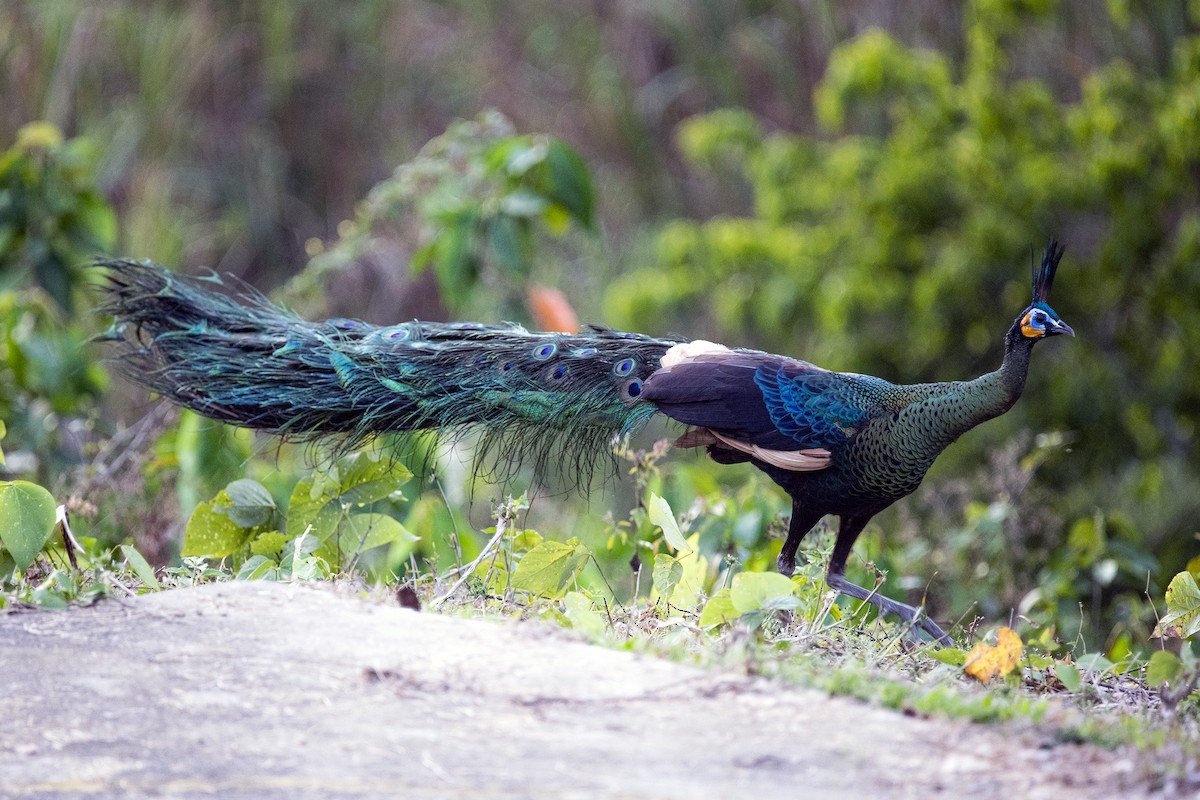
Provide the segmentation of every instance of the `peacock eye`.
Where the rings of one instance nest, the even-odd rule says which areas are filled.
[[[1044,325],[1047,321],[1047,316],[1042,312],[1038,311],[1033,316],[1033,322],[1039,325]]]

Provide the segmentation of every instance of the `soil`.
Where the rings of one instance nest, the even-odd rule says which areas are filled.
[[[765,679],[711,671],[585,643],[535,623],[466,619],[404,609],[304,585],[230,582],[59,611],[26,611],[0,616],[0,798],[178,798],[755,798],[931,797],[1078,798],[1141,797],[1149,792],[1131,758],[1085,745],[1053,743],[1031,726],[1016,729],[910,716],[809,689],[784,687]]]

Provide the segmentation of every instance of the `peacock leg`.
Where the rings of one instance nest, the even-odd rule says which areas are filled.
[[[916,626],[930,635],[942,646],[952,646],[952,640],[928,615],[923,607],[918,608],[896,601],[852,583],[845,578],[844,573],[847,559],[854,543],[871,516],[842,517],[837,538],[826,575],[826,583],[833,589],[843,594],[869,603],[877,607],[881,613],[895,614],[908,623]]]
[[[802,507],[798,500],[794,500],[791,519],[788,534],[777,561],[778,572],[791,578],[795,570],[796,555],[799,545],[804,537],[820,520],[823,514]]]

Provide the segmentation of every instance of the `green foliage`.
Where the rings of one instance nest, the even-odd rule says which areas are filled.
[[[1153,636],[1158,637],[1170,637],[1188,639],[1200,632],[1200,589],[1194,576],[1188,572],[1181,572],[1174,576],[1165,593],[1167,610],[1156,627]]]
[[[591,554],[589,550],[580,544],[578,539],[573,538],[564,543],[548,540],[541,541],[521,558],[512,576],[512,588],[550,597],[559,597],[571,586],[582,570]]]
[[[114,213],[95,187],[96,144],[82,137],[65,141],[56,126],[46,122],[30,122],[19,130],[15,145],[0,156],[0,287],[22,285],[32,279],[49,294],[62,309],[70,310],[80,277],[79,266],[85,259],[108,251],[115,242],[116,224]]]
[[[7,556],[21,573],[28,569],[37,555],[55,532],[55,502],[53,496],[41,486],[25,481],[0,481],[0,543],[3,547],[0,556]]]
[[[385,501],[402,497],[398,488],[413,475],[403,464],[372,449],[346,455],[324,470],[317,470],[297,483],[291,492],[285,522],[272,494],[259,482],[249,479],[233,480],[211,500],[197,505],[188,522],[181,555],[222,559],[232,557],[240,578],[327,577],[353,568],[363,554],[388,545],[392,561],[403,561],[419,540],[398,519],[375,508],[388,505]]]
[[[590,170],[579,154],[562,140],[542,135],[515,135],[508,120],[493,110],[472,121],[456,121],[444,134],[431,140],[414,159],[400,166],[390,178],[376,185],[359,205],[356,220],[339,225],[340,240],[329,250],[319,251],[289,289],[291,295],[316,293],[331,273],[360,259],[389,223],[417,220],[420,226],[410,265],[418,273],[432,264],[442,299],[453,308],[461,309],[474,291],[481,286],[521,285],[528,277],[535,257],[535,221],[556,235],[567,231],[572,221],[587,230],[595,230],[595,199]],[[489,268],[499,274],[488,279]]]
[[[81,288],[80,262],[113,246],[116,231],[114,214],[95,186],[96,144],[82,137],[64,141],[60,130],[46,122],[32,122],[19,129],[15,145],[0,155],[0,416],[8,422],[12,450],[23,455],[13,463],[15,472],[35,474],[44,482],[78,458],[72,434],[65,430],[73,418],[82,417],[108,382],[104,368],[86,355],[84,345],[89,334],[85,322],[68,315]]]

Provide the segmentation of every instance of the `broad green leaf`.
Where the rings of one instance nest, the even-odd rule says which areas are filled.
[[[1114,663],[1099,653],[1087,653],[1077,659],[1076,663],[1076,667],[1080,670],[1086,673],[1100,673],[1107,672],[1112,669]]]
[[[487,236],[490,249],[501,269],[509,275],[515,277],[522,277],[528,274],[530,266],[530,246],[528,240],[529,234],[527,229],[522,227],[521,221],[509,216],[496,216],[487,223]]]
[[[224,489],[231,502],[229,506],[214,506],[213,510],[226,515],[241,527],[250,528],[266,524],[272,517],[276,508],[274,500],[269,491],[256,481],[248,479],[239,479],[228,484]]]
[[[1200,555],[1197,555],[1189,560],[1186,566],[1186,571],[1193,575],[1193,577],[1200,576]],[[2,436],[2,427],[0,427],[0,436]]]
[[[420,539],[410,532],[397,520],[387,515],[376,513],[364,513],[350,516],[340,528],[339,533],[342,537],[342,546],[347,551],[352,552],[360,548],[364,551],[383,545],[398,542],[416,543]]]
[[[444,298],[453,305],[461,304],[477,281],[477,266],[474,251],[478,215],[471,211],[466,211],[457,217],[440,235],[434,258],[434,265],[439,287]]]
[[[677,559],[682,568],[682,574],[670,596],[670,604],[677,609],[694,610],[701,597],[701,593],[705,588],[709,573],[709,561],[699,554],[699,532],[687,538],[688,547],[691,553],[682,555]]]
[[[518,564],[512,576],[512,586],[516,589],[553,597],[558,597],[583,569],[591,553],[575,537],[566,542],[544,541],[525,555]]]
[[[1181,572],[1174,576],[1166,591],[1166,599],[1167,611],[1156,626],[1152,634],[1153,637],[1189,638],[1200,631],[1200,589],[1195,578],[1188,572]]]
[[[798,600],[793,593],[795,586],[792,579],[775,572],[742,572],[734,576],[730,591],[730,597],[735,608],[742,614],[765,608],[776,609],[796,607]]]
[[[545,539],[535,530],[527,529],[522,531],[513,538],[512,543],[513,552],[524,552],[532,549],[541,543]]]
[[[212,501],[200,503],[193,512],[186,526],[184,544],[181,552],[181,556],[202,556],[216,558],[223,558],[235,552],[246,543],[252,532],[250,528],[239,525],[227,515],[216,510],[220,506],[232,506],[232,501],[222,489]]]
[[[268,531],[257,535],[250,545],[250,550],[253,555],[261,555],[268,556],[280,553],[289,540],[287,535],[279,531]]]
[[[305,534],[287,543],[281,556],[279,574],[284,577],[299,580],[317,580],[329,577],[332,571],[329,560],[320,556],[322,549],[330,547],[329,543],[322,544],[316,537],[310,534]]]
[[[598,613],[592,600],[585,594],[576,591],[566,592],[563,601],[565,615],[573,627],[593,636],[599,636],[606,632],[608,626],[605,617]]]
[[[1074,666],[1068,663],[1062,662],[1054,665],[1054,673],[1059,680],[1069,692],[1076,693],[1082,688],[1082,676],[1079,670]]]
[[[54,498],[45,488],[27,481],[0,482],[0,542],[8,552],[22,573],[27,569],[54,532],[56,520]]]
[[[1030,652],[1027,649],[1023,655],[1022,663],[1025,666],[1040,670],[1048,669],[1058,662],[1051,656]]]
[[[1183,665],[1179,657],[1167,651],[1160,650],[1154,652],[1150,658],[1146,668],[1145,678],[1147,683],[1152,686],[1159,686],[1165,683],[1173,682],[1181,673],[1183,669]]]
[[[664,553],[657,553],[654,557],[654,562],[652,575],[654,588],[661,598],[669,599],[683,575],[683,567],[676,558]]]
[[[340,502],[347,505],[365,505],[388,497],[398,491],[399,487],[412,477],[412,472],[402,463],[394,458],[387,458],[374,451],[361,451],[342,460],[338,465]]]
[[[246,561],[240,568],[235,577],[239,580],[276,580],[278,576],[278,565],[271,559],[262,555],[255,555]]]
[[[722,589],[713,596],[706,604],[700,616],[698,624],[702,628],[707,628],[722,624],[737,619],[740,615],[732,600],[728,589]]]
[[[133,545],[121,545],[121,550],[129,566],[143,583],[151,589],[160,590],[162,587],[156,576],[154,571],[141,553]]]
[[[521,176],[537,165],[543,162],[547,156],[547,147],[545,141],[526,136],[512,137],[509,142],[504,143],[501,148],[504,155],[504,168],[508,175],[515,177]]]
[[[586,163],[576,151],[560,140],[551,139],[547,147],[546,159],[549,172],[549,178],[546,194],[554,201],[565,208],[582,226],[590,230],[594,227],[595,196],[590,172]]]
[[[664,538],[671,547],[682,554],[686,554],[692,552],[684,536],[679,528],[675,517],[669,505],[665,499],[652,492],[648,506],[648,516],[651,523],[660,527],[663,531]]]
[[[926,654],[939,662],[953,666],[960,667],[965,663],[967,655],[967,651],[957,648],[946,647],[930,651]]]
[[[289,503],[285,529],[288,535],[293,538],[300,536],[307,530],[314,536],[323,541],[333,534],[343,514],[343,510],[336,494],[329,491],[331,484],[318,476],[312,476],[298,482],[294,488]]]

